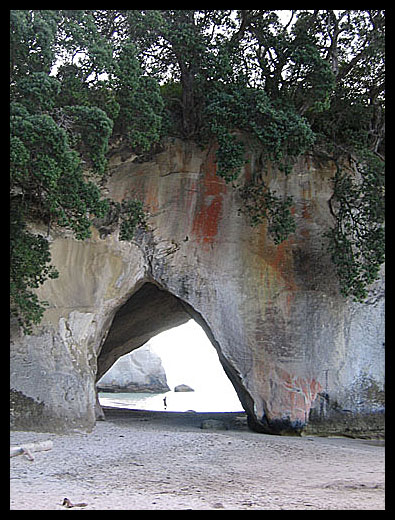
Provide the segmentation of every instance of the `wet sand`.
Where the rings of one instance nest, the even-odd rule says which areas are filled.
[[[24,454],[10,459],[10,509],[15,510],[52,510],[65,509],[62,503],[65,496],[73,503],[87,503],[84,507],[74,507],[73,510],[174,510],[178,509],[239,510],[337,510],[384,510],[384,447],[382,442],[343,438],[274,436],[255,433],[247,429],[244,413],[188,413],[133,411],[120,409],[105,409],[106,421],[97,423],[92,433],[74,433],[65,435],[30,432],[11,432],[11,445],[48,440],[53,440],[53,450],[33,453],[35,460],[30,462]],[[210,419],[220,420],[228,429],[201,429],[201,422]]]

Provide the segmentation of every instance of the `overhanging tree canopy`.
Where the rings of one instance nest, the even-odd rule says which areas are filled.
[[[291,173],[293,160],[302,153],[318,153],[337,162],[339,170],[334,182],[334,194],[340,209],[335,214],[336,224],[327,237],[344,295],[364,299],[367,286],[374,280],[384,259],[383,157],[384,151],[384,44],[385,14],[383,10],[306,10],[282,11],[253,10],[11,10],[11,269],[11,309],[26,329],[42,317],[43,307],[31,290],[58,273],[51,267],[47,238],[31,233],[25,224],[34,218],[71,229],[80,240],[89,237],[91,218],[104,215],[110,206],[118,210],[122,239],[130,239],[136,226],[144,220],[140,202],[128,200],[117,206],[101,197],[99,186],[106,169],[106,160],[111,143],[124,143],[143,157],[167,134],[204,143],[217,140],[217,174],[234,183],[245,160],[245,145],[239,138],[240,132],[248,133],[251,146],[260,146],[266,159],[276,163],[285,173]],[[277,244],[295,229],[288,199],[282,200],[255,178],[250,186],[240,186],[245,212],[253,225],[267,218],[272,236]],[[341,159],[352,154],[362,178],[356,183],[341,170]]]

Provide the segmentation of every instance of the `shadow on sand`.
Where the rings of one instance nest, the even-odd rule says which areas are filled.
[[[144,422],[151,426],[161,429],[184,429],[188,430],[202,427],[202,423],[206,421],[217,421],[223,423],[226,430],[249,430],[247,423],[247,414],[244,412],[202,412],[188,411],[184,412],[162,411],[153,411],[121,408],[109,407],[102,407],[106,420],[117,423],[134,422]]]

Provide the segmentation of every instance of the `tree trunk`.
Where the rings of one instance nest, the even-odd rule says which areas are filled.
[[[185,67],[184,74],[183,72],[181,77],[182,89],[182,126],[184,135],[186,138],[190,138],[194,135],[196,128],[195,100],[194,93],[194,79],[190,71]]]

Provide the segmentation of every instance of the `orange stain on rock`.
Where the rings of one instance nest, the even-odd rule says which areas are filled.
[[[310,204],[309,204],[305,201],[303,202],[302,213],[302,218],[309,220],[312,220],[312,217],[310,209]]]
[[[279,289],[285,292],[285,311],[290,312],[294,300],[295,294],[299,289],[294,277],[293,252],[292,253],[295,238],[291,236],[287,239],[278,245],[275,245],[271,239],[267,236],[267,225],[264,221],[256,230],[255,241],[256,239],[256,249],[258,261],[257,266],[259,270],[260,283],[264,286],[268,299],[267,304],[272,305],[271,296],[272,290],[276,293]]]
[[[292,375],[284,369],[278,368],[277,371],[277,376],[280,384],[279,389],[282,393],[281,398],[281,406],[286,409],[290,410],[292,418],[301,420],[303,422],[307,421],[308,416],[312,405],[318,394],[323,388],[321,384],[314,378],[310,380],[297,376]]]
[[[155,179],[153,180],[147,178],[144,171],[139,171],[135,171],[132,179],[126,190],[118,197],[118,201],[135,199],[143,202],[145,211],[154,212],[159,210],[158,189],[158,184]]]
[[[144,199],[145,199],[145,205],[148,210],[152,213],[153,212],[157,212],[159,208],[158,196],[158,192],[157,185],[155,184],[149,184],[146,191]]]
[[[206,160],[202,165],[201,172],[203,172],[203,185],[199,194],[196,213],[193,221],[192,232],[196,239],[201,242],[207,244],[212,244],[216,240],[219,222],[222,214],[223,200],[223,196],[226,192],[226,184],[224,180],[216,175],[215,150],[211,150],[208,155]]]
[[[278,245],[273,247],[271,256],[269,253],[267,260],[269,264],[274,270],[281,277],[285,284],[287,290],[292,291],[296,291],[297,289],[293,276],[292,253],[291,248],[292,242],[291,238],[284,241]]]

